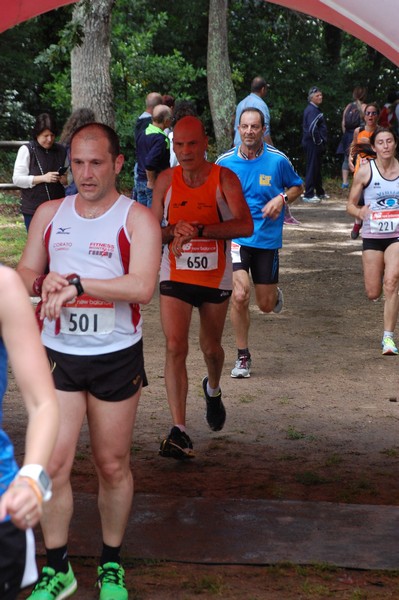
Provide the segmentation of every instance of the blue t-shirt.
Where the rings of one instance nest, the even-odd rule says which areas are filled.
[[[263,154],[254,159],[248,160],[238,157],[238,146],[232,149],[217,159],[216,163],[233,171],[240,180],[245,198],[250,209],[254,225],[254,231],[251,237],[240,238],[233,240],[240,245],[264,249],[276,249],[282,247],[282,235],[284,216],[284,209],[276,220],[262,217],[262,209],[266,203],[279,194],[284,192],[286,188],[302,185],[302,180],[295,171],[287,156],[275,148],[265,143]]]
[[[14,451],[13,446],[9,438],[1,427],[2,421],[2,407],[3,399],[7,386],[7,353],[2,339],[0,337],[0,496],[4,493],[18,472],[18,467],[14,458]]]
[[[270,136],[270,113],[267,105],[261,97],[254,93],[251,93],[246,97],[237,105],[236,112],[234,128],[234,145],[236,146],[241,143],[241,139],[240,135],[238,131],[239,120],[242,112],[245,108],[257,108],[263,113],[265,121],[265,134]]]

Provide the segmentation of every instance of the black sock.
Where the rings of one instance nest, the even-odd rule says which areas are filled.
[[[119,564],[121,563],[120,558],[120,554],[121,546],[115,547],[110,546],[104,543],[103,542],[102,556],[101,554],[100,565],[102,566],[107,563],[111,562]]]
[[[246,356],[248,359],[251,356],[248,348],[241,349],[239,348],[237,349],[238,357],[239,358],[243,356]]]
[[[58,548],[48,549],[46,547],[47,565],[55,570],[55,572],[60,572],[67,573],[69,568],[68,561],[67,545]]]

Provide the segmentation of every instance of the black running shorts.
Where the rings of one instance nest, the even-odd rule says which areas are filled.
[[[232,291],[189,284],[171,281],[164,281],[160,283],[160,295],[169,296],[177,298],[197,308],[206,303],[218,304],[222,303],[230,298]]]
[[[110,353],[98,355],[73,355],[59,352],[46,348],[52,371],[56,390],[71,392],[78,391],[86,391],[101,400],[110,401],[122,401],[134,395],[142,385],[144,388],[148,384],[144,367],[143,346],[142,339],[136,344],[126,349]]]
[[[391,244],[399,242],[399,236],[394,238],[363,238],[363,250],[373,250],[383,252],[388,248]]]
[[[274,284],[278,283],[279,273],[279,253],[278,249],[263,249],[245,246],[240,245],[240,252],[241,262],[233,262],[233,271],[244,270],[249,273],[250,270],[252,278],[254,284]]]

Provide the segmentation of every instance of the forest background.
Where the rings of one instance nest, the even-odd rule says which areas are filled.
[[[368,101],[376,101],[383,105],[390,90],[399,90],[399,69],[372,48],[335,27],[311,17],[259,0],[223,0],[226,10],[226,50],[232,88],[225,91],[236,103],[249,93],[250,81],[256,75],[263,75],[270,86],[266,100],[271,113],[271,130],[275,145],[289,156],[300,175],[304,175],[304,159],[300,145],[302,116],[309,88],[317,84],[324,92],[323,110],[329,128],[329,141],[325,159],[325,175],[339,178],[341,159],[335,152],[340,139],[342,110],[350,100],[353,87],[359,85],[368,87]],[[134,158],[134,123],[143,110],[145,96],[150,90],[172,95],[177,99],[193,99],[205,124],[211,141],[209,157],[213,159],[221,149],[215,142],[215,124],[209,101],[209,10],[218,1],[194,0],[187,2],[160,0],[111,0],[110,39],[110,72],[116,129],[120,135],[123,151],[127,160],[122,183],[123,188],[131,187]],[[0,139],[28,140],[34,119],[40,112],[49,111],[55,115],[60,129],[73,108],[71,89],[71,51],[81,44],[84,28],[77,18],[76,6],[70,5],[45,14],[0,34]],[[9,182],[15,155],[3,152],[0,156],[0,180]],[[223,115],[229,123],[231,115]]]

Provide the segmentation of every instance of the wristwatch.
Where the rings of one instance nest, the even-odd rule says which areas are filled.
[[[37,485],[42,495],[44,503],[52,498],[52,483],[50,477],[42,466],[37,464],[30,464],[22,467],[19,471],[17,476],[32,479]]]
[[[70,284],[75,286],[77,291],[77,296],[80,296],[85,292],[81,283],[80,277],[78,274],[74,273],[72,274],[67,276],[66,278],[67,280]]]
[[[196,226],[198,231],[198,238],[202,238],[203,236],[203,232],[205,225],[201,224],[197,224]]]
[[[285,202],[283,203],[288,204],[288,195],[285,193],[282,194],[284,201]]]

